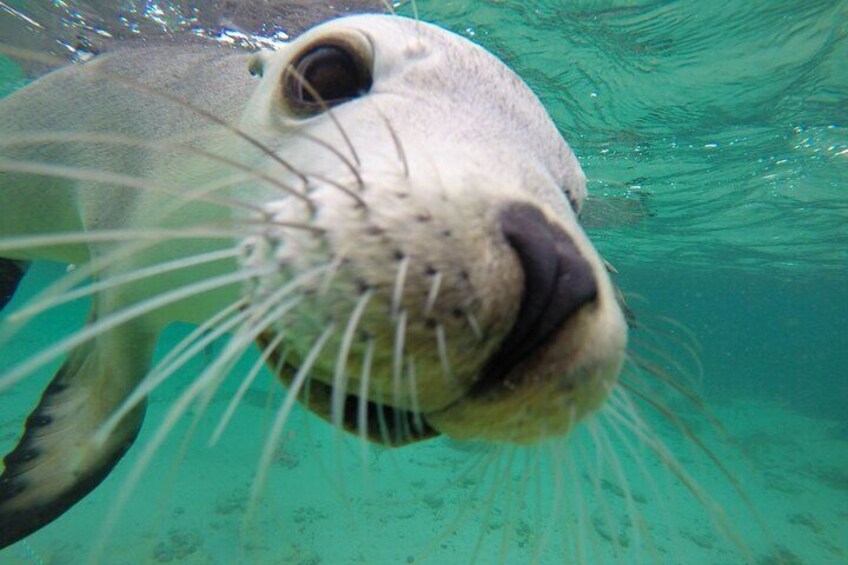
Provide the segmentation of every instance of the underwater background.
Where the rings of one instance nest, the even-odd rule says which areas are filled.
[[[726,466],[739,488],[677,433],[664,438],[699,486],[721,504],[729,526],[724,526],[666,472],[655,474],[650,453],[639,454],[613,435],[604,439],[620,454],[616,462],[599,462],[589,450],[599,441],[595,433],[582,432],[566,448],[560,471],[535,463],[536,451],[519,449],[492,459],[482,447],[439,440],[390,452],[362,449],[306,413],[299,411],[272,467],[259,507],[251,507],[247,497],[267,430],[283,392],[267,371],[256,383],[217,446],[208,448],[208,438],[228,403],[216,400],[202,418],[185,417],[160,451],[100,550],[103,563],[521,563],[616,562],[713,563],[848,563],[848,1],[561,1],[431,0],[416,3],[421,17],[479,42],[507,61],[534,88],[579,158],[590,181],[585,223],[600,253],[620,272],[615,278],[645,328],[659,327],[670,344],[686,344],[674,359],[690,374],[726,434],[705,423],[698,431]],[[101,487],[49,527],[0,554],[0,563],[85,563],[135,457],[178,392],[203,367],[200,359],[152,397],[146,424],[135,447]],[[0,370],[83,324],[85,303],[50,310],[0,347]],[[12,447],[52,368],[0,396],[0,452]],[[40,263],[30,274],[10,310],[21,305],[64,268]],[[0,58],[0,96],[26,82],[19,66]],[[139,18],[171,13],[166,2],[114,2],[139,7]],[[173,327],[159,344],[163,352],[191,328]],[[256,356],[244,360],[234,373],[248,373]],[[0,8],[26,9],[28,2],[0,2]],[[545,490],[551,484],[570,486],[566,495]],[[180,28],[186,21],[164,18],[162,25]],[[478,466],[494,468],[480,479]]]

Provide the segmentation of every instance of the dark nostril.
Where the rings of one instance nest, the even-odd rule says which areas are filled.
[[[528,204],[514,204],[505,209],[500,216],[502,232],[507,241],[517,254],[524,273],[524,289],[522,301],[515,323],[498,350],[488,362],[475,388],[478,393],[498,383],[521,361],[548,341],[566,321],[582,307],[597,298],[597,284],[590,264],[580,253],[573,241],[561,228],[549,222],[538,208]]]

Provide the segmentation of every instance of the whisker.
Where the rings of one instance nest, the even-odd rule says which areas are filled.
[[[438,297],[443,279],[443,275],[441,271],[437,271],[433,276],[433,279],[429,290],[427,299],[424,310],[424,316],[427,317],[431,316],[433,308]]]
[[[686,396],[692,395],[697,396],[695,392],[691,390],[689,386],[698,386],[702,381],[700,377],[694,380],[689,378],[684,379],[680,376],[688,374],[682,364],[665,351],[634,339],[628,353],[628,359],[633,365],[658,378],[668,385],[678,388],[680,393],[684,394],[683,390],[687,391]],[[671,370],[664,368],[660,363],[669,366]],[[658,360],[653,362],[652,358]]]
[[[363,313],[374,293],[371,288],[361,294],[348,321],[339,349],[333,380],[331,403],[331,417],[332,423],[337,430],[343,429],[344,407],[346,396],[348,375],[347,374],[347,364],[352,344]]]
[[[304,137],[327,148],[342,159],[348,166],[357,179],[361,191],[364,186],[362,179],[357,169],[361,164],[359,157],[347,133],[343,127],[332,109],[326,102],[321,95],[313,86],[294,66],[290,64],[285,71],[292,74],[302,86],[304,86],[312,98],[317,101],[323,113],[329,117],[340,134],[351,153],[356,167],[332,146],[325,141],[305,133],[303,133]]]
[[[394,410],[395,428],[401,433],[404,427],[407,423],[405,418],[401,418],[401,414],[403,382],[403,364],[406,333],[406,325],[407,317],[406,310],[402,310],[398,316],[395,325],[395,330],[393,342],[392,377],[392,394],[393,404],[396,410]],[[402,436],[399,439],[403,441],[409,436]]]
[[[559,462],[565,461],[569,475],[572,479],[569,484],[571,485],[577,510],[575,520],[576,532],[570,532],[568,528],[563,528],[563,534],[566,538],[564,546],[572,546],[576,563],[591,563],[587,551],[588,541],[596,542],[596,537],[586,530],[590,520],[589,513],[581,482],[581,475],[578,469],[571,451],[566,455],[563,454],[564,442],[555,444],[557,456],[555,460]],[[561,490],[565,480],[560,469],[560,465],[556,465],[554,470],[558,486]]]
[[[421,30],[420,29],[420,26],[421,20],[420,20],[418,8],[416,0],[411,0],[411,4],[415,21],[418,25],[417,29]]]
[[[408,255],[403,255],[399,263],[398,270],[392,294],[391,311],[392,318],[396,319],[401,309],[403,294],[409,266],[410,260]]]
[[[461,507],[448,525],[435,537],[421,553],[419,561],[426,562],[426,557],[438,550],[439,544],[456,532],[469,513],[473,511],[480,491],[483,487],[485,478],[489,470],[493,468],[493,463],[501,458],[503,450],[503,446],[499,446],[495,449],[492,449],[470,461],[466,469],[454,478],[454,483],[462,485],[471,480],[471,474],[479,472],[480,476],[475,480],[473,489],[467,498],[469,502]]]
[[[206,369],[200,376],[193,380],[186,390],[174,401],[154,434],[147,442],[127,476],[115,500],[103,526],[101,533],[92,550],[92,560],[97,561],[104,549],[106,540],[111,532],[117,519],[123,511],[131,495],[146,469],[166,438],[174,428],[179,419],[183,416],[190,405],[208,386],[217,375],[218,370],[228,362],[228,358],[238,347],[242,347],[241,351],[236,352],[243,354],[244,350],[241,342],[233,346],[235,342],[244,340],[236,336],[231,341],[215,362]],[[257,335],[267,328],[260,327],[253,330]],[[247,310],[248,318],[252,314],[253,310]]]
[[[178,370],[208,346],[249,317],[249,311],[241,312],[222,323],[218,323],[248,303],[244,298],[237,301],[211,318],[199,328],[192,332],[173,349],[153,368],[99,427],[95,434],[96,443],[103,444],[126,415]]]
[[[383,5],[386,10],[393,16],[397,15],[396,11],[391,1],[392,0],[382,0]]]
[[[543,510],[542,503],[543,497],[541,489],[542,483],[541,475],[542,473],[542,460],[543,446],[541,445],[527,452],[533,457],[527,457],[531,460],[525,460],[525,466],[534,479],[533,483],[535,487],[535,507],[534,511],[535,517],[535,523],[532,529],[533,535],[536,540],[533,545],[533,549],[530,560],[531,563],[539,563],[540,556],[546,546],[546,538],[550,536],[551,531],[555,522],[551,520],[543,521]],[[556,501],[552,507],[556,508]]]
[[[508,485],[512,488],[507,489],[506,507],[503,513],[504,516],[500,555],[500,561],[506,564],[509,547],[508,542],[510,534],[514,534],[516,529],[513,524],[513,514],[516,510],[514,500],[519,501],[517,511],[520,515],[522,508],[522,502],[526,501],[527,488],[530,480],[533,475],[532,471],[535,470],[528,464],[527,457],[528,459],[527,449],[524,449],[524,461],[515,463],[521,471],[518,486],[514,493],[512,484],[515,480],[515,471],[511,467],[509,475],[511,481]],[[518,448],[512,448],[517,451]]]
[[[186,151],[206,158],[213,162],[223,164],[235,169],[246,173],[250,176],[264,181],[290,195],[310,203],[307,196],[276,178],[240,161],[199,148],[188,143],[176,143],[163,139],[151,141],[124,135],[104,133],[37,131],[33,132],[16,133],[14,138],[0,138],[0,146],[32,145],[44,143],[57,142],[105,143],[117,145],[126,145],[151,149],[158,151],[165,149],[176,151]]]
[[[700,450],[712,461],[725,477],[729,480],[736,491],[747,501],[747,498],[741,486],[736,478],[727,468],[721,460],[686,423],[667,407],[647,394],[632,386],[625,382],[621,382],[622,389],[627,391],[637,397],[664,417],[676,427],[686,438],[699,447]]]
[[[413,424],[419,436],[423,436],[425,427],[422,419],[418,397],[418,392],[414,359],[411,355],[407,359],[407,370],[409,385],[410,405],[413,415]]]
[[[209,224],[205,226],[188,228],[125,229],[105,230],[99,230],[86,232],[60,232],[27,236],[14,236],[6,238],[0,238],[0,252],[20,251],[33,248],[53,246],[125,241],[136,241],[142,239],[158,242],[173,239],[204,239],[233,238],[252,234]]]
[[[568,449],[571,437],[567,437],[548,442],[549,457],[554,486],[554,493],[547,522],[548,526],[542,535],[541,541],[542,547],[546,546],[555,529],[555,525],[564,522],[559,510],[568,506],[567,494],[565,485],[569,484],[574,492],[574,498],[578,503],[577,512],[571,511],[567,517],[581,529],[585,519],[580,513],[585,511],[585,505],[582,505],[582,491],[580,487],[580,476],[575,467],[574,462],[573,451]],[[574,538],[585,539],[585,532],[579,531],[575,533],[571,532],[567,523],[562,525],[563,535],[567,536],[563,543],[563,548],[566,549]],[[576,410],[572,405],[565,414],[568,420],[568,429],[573,429],[577,419]],[[569,480],[567,482],[564,473],[567,466]],[[585,559],[577,559],[577,563],[587,563]],[[574,555],[578,553],[575,548]]]
[[[355,164],[350,161],[340,150],[328,142],[303,130],[296,134],[328,150],[340,159],[356,180],[357,187],[361,192],[364,188],[365,184],[360,172],[359,168],[361,164],[350,140],[340,125],[331,109],[327,108],[327,114],[338,128],[351,151]],[[322,178],[310,172],[308,176],[315,178]]]
[[[250,317],[227,345],[225,349],[218,357],[217,363],[223,367],[223,360],[231,360],[236,363],[239,358],[236,354],[243,351],[271,326],[280,322],[283,316],[300,304],[303,299],[300,295],[280,304],[282,300],[287,298],[302,287],[306,282],[321,275],[325,270],[326,266],[319,266],[303,273],[262,299],[260,303],[251,306],[248,310]],[[198,411],[202,412],[206,407],[220,383],[220,381],[207,388]],[[214,363],[198,378],[202,378],[208,373],[213,378],[216,373],[224,377],[230,372],[232,366],[228,366],[222,370],[216,370]]]
[[[410,170],[407,156],[399,136],[396,130],[384,113],[375,105],[374,107],[389,131],[391,137],[399,159],[403,167],[404,175],[405,179],[410,177]]]
[[[306,176],[290,163],[281,157],[273,150],[253,136],[212,113],[192,104],[176,95],[150,86],[120,74],[104,71],[105,74],[133,87],[152,95],[172,102],[222,127],[251,145],[299,178],[305,187],[309,184]],[[311,209],[311,201],[307,200]]]
[[[239,404],[259,373],[275,350],[281,345],[285,338],[285,333],[280,332],[264,349],[240,384],[235,394],[228,404],[224,414],[212,434],[208,443],[209,447],[214,447],[220,439]]]
[[[374,339],[370,338],[367,343],[362,363],[359,392],[357,402],[357,428],[360,441],[361,456],[363,469],[367,469],[367,457],[369,448],[368,433],[369,428],[368,415],[368,396],[373,360],[375,345]]]
[[[259,276],[268,275],[274,272],[275,268],[263,267],[243,270],[194,283],[160,294],[118,311],[103,318],[45,349],[25,362],[14,368],[0,379],[0,391],[5,390],[55,358],[88,341],[122,324],[151,312],[162,307],[192,296],[240,282]]]
[[[629,420],[617,411],[609,411],[610,416],[619,422],[636,436],[663,464],[709,513],[717,528],[723,532],[741,550],[750,556],[750,550],[745,543],[728,523],[727,517],[722,507],[715,502],[686,471],[682,465],[668,449],[666,445],[647,426],[641,419],[635,420]],[[718,462],[717,467],[728,480],[747,506],[753,513],[759,519],[754,507],[735,478]],[[629,397],[628,392],[639,396],[637,392],[622,387],[617,392],[625,402],[632,405],[633,401]],[[700,450],[716,464],[716,455],[704,447],[699,446]],[[698,446],[699,438],[690,439],[685,430],[680,431]],[[634,413],[632,409],[628,412]]]
[[[389,432],[388,425],[385,414],[384,409],[385,404],[381,401],[375,400],[377,418],[379,433],[380,431],[381,444],[388,446],[395,445],[396,439]],[[376,398],[382,398],[383,390],[381,386],[378,386]]]
[[[199,200],[232,209],[241,209],[260,214],[265,214],[265,208],[247,202],[208,194],[196,195],[186,198],[185,191],[176,186],[169,186],[140,177],[88,168],[22,160],[9,159],[0,157],[0,170],[9,173],[27,174],[90,182],[109,184],[136,190],[161,192],[182,198],[186,201]]]
[[[483,542],[487,535],[487,531],[491,526],[492,515],[495,513],[495,506],[494,502],[497,494],[503,491],[502,485],[509,482],[509,473],[515,453],[514,449],[501,446],[499,452],[495,468],[493,471],[494,477],[493,481],[485,502],[485,507],[481,522],[482,526],[478,535],[473,549],[471,554],[470,563],[476,563],[481,553]]]
[[[250,493],[250,498],[253,504],[258,500],[261,489],[265,483],[268,470],[272,462],[274,453],[280,436],[309,373],[323,348],[335,330],[335,323],[330,323],[316,341],[305,358],[288,388],[287,395],[276,416],[268,435]]]
[[[34,306],[46,300],[54,300],[74,287],[95,276],[128,257],[149,249],[166,241],[185,239],[231,239],[263,234],[264,230],[257,222],[233,219],[227,222],[196,225],[190,228],[107,230],[78,231],[0,238],[0,252],[31,249],[32,248],[71,245],[79,243],[122,242],[120,246],[98,256],[96,261],[91,261],[78,265],[57,280],[35,294],[28,302]],[[0,326],[0,342],[10,339],[25,326],[24,311],[17,311],[10,314]],[[295,223],[287,225],[283,222],[270,222],[271,225],[309,231],[313,233],[323,233],[323,229]],[[253,229],[236,231],[231,228],[231,224],[243,223]]]
[[[235,221],[204,224],[187,228],[159,228],[107,229],[87,231],[56,232],[44,234],[0,238],[0,252],[20,251],[33,248],[93,243],[147,240],[154,243],[176,239],[222,239],[241,238],[253,235],[265,235],[265,225],[250,221],[244,222],[246,226],[254,228],[255,230],[236,229],[228,227],[239,222]],[[323,235],[325,229],[298,223],[276,222],[272,224],[282,227],[304,230]]]
[[[126,85],[155,97],[169,101],[181,107],[222,127],[257,149],[300,179],[304,187],[308,186],[308,180],[306,175],[280,156],[276,152],[256,138],[238,127],[231,124],[213,113],[194,105],[178,96],[166,91],[151,86],[127,76],[112,72],[96,67],[88,67],[99,72],[104,76],[112,78]],[[18,58],[43,62],[51,66],[58,67],[65,65],[65,61],[56,57],[40,55],[25,49],[20,49],[5,45],[0,45],[0,52]],[[307,198],[308,206],[313,209],[311,201]]]
[[[323,175],[319,175],[314,173],[310,173],[310,177],[321,181],[328,184],[341,191],[354,200],[357,208],[368,208],[368,206],[364,199],[351,189],[341,183]]]
[[[299,296],[279,304],[283,297],[293,289],[285,289],[286,293],[278,292],[248,310],[249,316],[216,359],[197,379],[207,381],[207,385],[202,392],[196,411],[198,417],[204,413],[222,383],[231,372],[233,367],[243,356],[249,347],[253,345],[257,338],[283,316],[303,301]]]
[[[711,411],[702,397],[679,381],[660,367],[640,357],[633,352],[629,352],[627,357],[634,367],[647,373],[651,376],[656,378],[686,399],[699,413],[705,417],[716,430],[726,437],[729,437],[729,433],[721,421]],[[640,386],[644,389],[643,394],[648,394],[649,386],[644,384],[644,382],[635,371],[626,366],[621,377],[621,381],[635,387]]]
[[[239,256],[239,250],[225,249],[194,256],[190,256],[158,264],[89,284],[83,287],[52,297],[43,297],[29,305],[24,307],[10,315],[9,320],[14,321],[30,318],[56,306],[126,284],[167,273],[221,260]]]
[[[622,429],[622,425],[610,417],[607,411],[613,411],[620,408],[620,401],[616,395],[614,400],[598,413],[599,419],[603,420],[607,428],[611,429],[620,442],[624,445],[627,452],[634,461],[639,469],[643,479],[650,489],[653,496],[652,501],[658,504],[661,516],[673,516],[666,503],[666,497],[662,495],[660,489],[651,473],[646,467],[642,458],[629,438]],[[670,527],[671,525],[667,519],[663,521],[666,536],[671,537],[672,533]],[[656,547],[652,547],[652,548],[656,554]],[[646,535],[650,536],[649,529]],[[683,561],[679,558],[674,561]]]
[[[448,382],[453,382],[454,378],[449,359],[444,326],[441,323],[437,324],[435,329],[437,346],[438,353],[442,370],[443,376]]]
[[[633,529],[636,540],[636,544],[640,546],[637,550],[642,549],[641,544],[650,542],[650,534],[643,520],[639,519],[629,482],[622,468],[620,459],[610,440],[609,435],[596,419],[591,419],[586,425],[597,451],[612,468],[618,484],[624,496],[628,522]]]
[[[473,332],[478,342],[483,342],[484,336],[479,323],[473,313],[466,311],[464,313],[467,321]]]

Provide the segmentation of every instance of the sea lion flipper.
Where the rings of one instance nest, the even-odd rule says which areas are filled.
[[[144,415],[145,401],[140,403],[124,417],[111,433],[100,441],[95,433],[132,390],[147,371],[154,339],[130,327],[113,330],[74,350],[46,388],[37,406],[27,419],[23,435],[14,449],[4,459],[4,469],[0,481],[0,549],[18,541],[57,518],[97,486],[109,473],[136,438]]]
[[[29,266],[29,262],[10,259],[0,258],[0,312],[12,298],[18,286]]]

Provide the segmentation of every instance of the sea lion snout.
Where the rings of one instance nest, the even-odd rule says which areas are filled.
[[[515,322],[496,353],[489,359],[472,393],[482,393],[505,378],[517,364],[543,345],[575,314],[583,307],[595,301],[598,296],[598,285],[591,266],[578,249],[571,237],[558,225],[549,221],[538,207],[524,203],[508,205],[500,215],[502,233],[512,250],[517,254],[524,276],[522,301]]]

